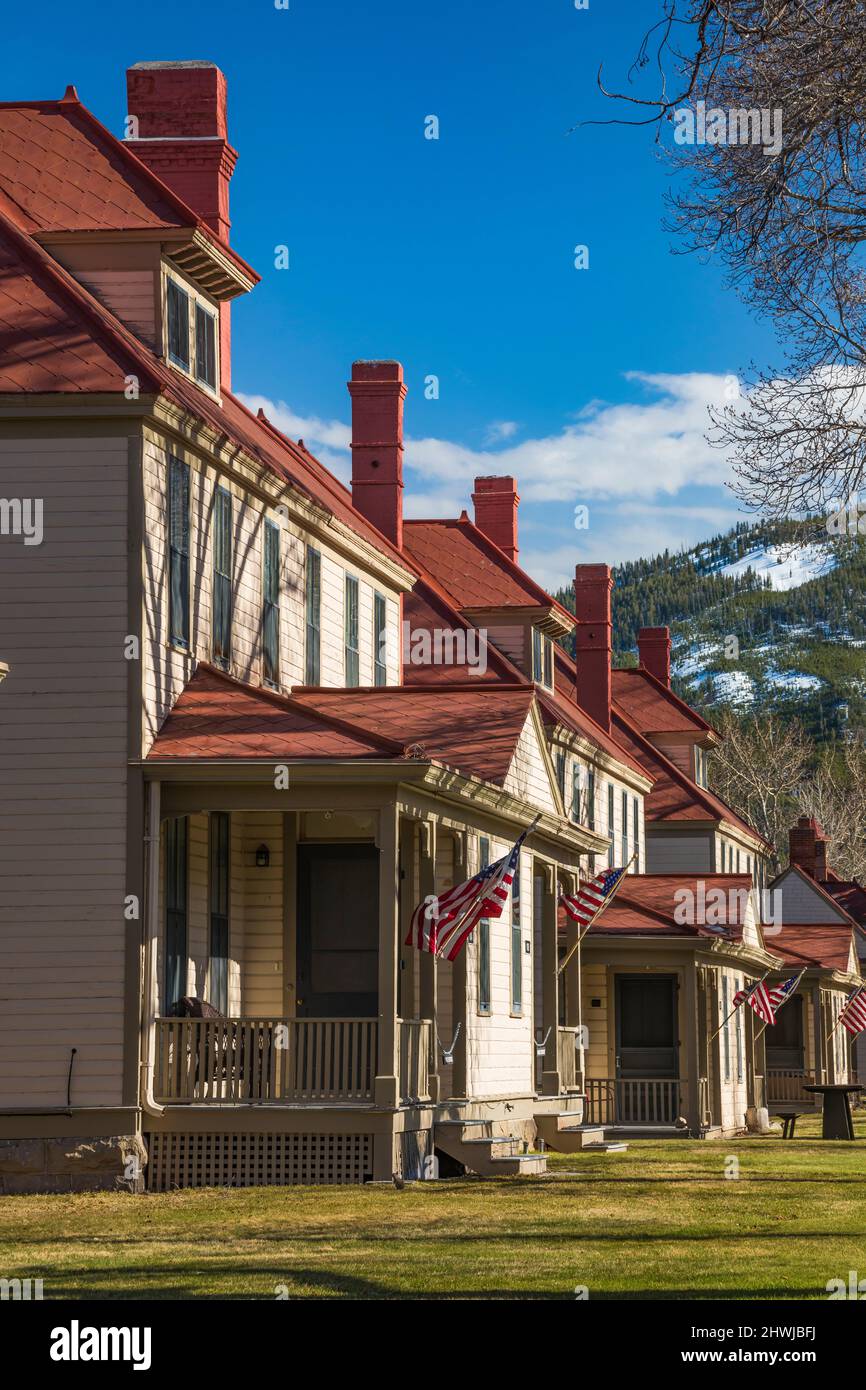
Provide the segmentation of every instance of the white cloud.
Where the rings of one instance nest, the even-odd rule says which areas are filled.
[[[491,422],[485,433],[483,443],[488,446],[503,442],[514,436],[519,427],[517,422],[504,420]]]
[[[705,442],[709,405],[727,403],[733,378],[708,373],[662,374],[625,373],[639,399],[618,404],[595,400],[581,409],[558,432],[498,448],[473,449],[449,439],[407,437],[405,461],[405,508],[407,517],[455,517],[467,506],[476,475],[498,473],[516,476],[521,496],[522,564],[549,589],[570,581],[576,561],[621,561],[691,545],[732,525],[738,516],[733,500],[720,491],[717,505],[711,493],[674,500],[688,488],[721,488],[731,475],[728,459]],[[307,447],[344,482],[350,481],[350,426],[340,421],[299,415],[286,403],[242,394],[243,402],[255,412],[261,406],[269,419],[292,438],[303,438]],[[503,443],[518,431],[515,421],[492,421],[484,439]],[[577,504],[589,506],[590,528],[569,534],[569,517]],[[551,526],[546,504],[556,504],[555,519]]]

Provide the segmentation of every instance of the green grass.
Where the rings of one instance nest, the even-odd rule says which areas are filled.
[[[854,1270],[866,1278],[866,1118],[857,1117],[855,1143],[820,1141],[817,1120],[800,1121],[802,1135],[793,1141],[770,1138],[713,1143],[633,1141],[625,1155],[552,1155],[546,1178],[448,1181],[411,1185],[401,1192],[388,1186],[190,1191],[137,1198],[111,1194],[9,1197],[0,1200],[0,1276],[43,1277],[46,1298],[274,1298],[277,1285],[286,1285],[290,1297],[402,1298],[406,1297],[573,1298],[576,1285],[588,1286],[590,1299],[695,1297],[746,1299],[826,1298],[826,1282]],[[725,1179],[725,1167],[731,1154],[739,1160],[739,1179]]]

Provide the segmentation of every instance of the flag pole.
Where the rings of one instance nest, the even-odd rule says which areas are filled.
[[[805,966],[798,975],[795,983],[788,992],[774,1012],[776,1016],[795,993],[800,981],[805,973]],[[768,1025],[765,1021],[754,1038],[755,1043],[762,1035]]]
[[[741,1001],[731,1009],[728,1015],[722,1021],[718,1027],[708,1039],[708,1046],[722,1030],[730,1019],[741,1005],[747,1002],[752,995],[767,978],[771,972],[768,968],[763,977],[752,986]]]
[[[638,856],[636,851],[625,867],[613,890],[598,908],[589,922],[559,965],[557,971],[558,976],[562,974],[574,954],[579,948],[594,923],[603,910],[607,908],[615,896],[625,879],[629,868]]]
[[[463,924],[477,906],[480,892],[470,902],[456,923],[451,925],[451,929],[445,942],[440,946],[437,941],[436,957],[444,955],[453,938],[458,935]],[[537,813],[528,827],[520,833],[515,844],[524,842],[533,831],[542,818],[541,813]]]

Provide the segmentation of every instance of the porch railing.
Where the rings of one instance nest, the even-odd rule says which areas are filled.
[[[407,1103],[430,1100],[429,1075],[429,1062],[431,1046],[431,1021],[424,1019],[398,1020],[399,1040],[399,1089],[401,1103]]]
[[[377,1057],[378,1024],[376,1019],[296,1019],[283,1018],[163,1019],[156,1020],[157,1040],[154,1092],[159,1103],[366,1103],[372,1101]]]
[[[797,1102],[812,1106],[819,1102],[816,1094],[805,1092],[804,1087],[815,1083],[815,1074],[813,1070],[795,1069],[781,1069],[769,1068],[767,1072],[766,1089],[767,1103]]]
[[[559,1079],[562,1092],[578,1090],[578,1053],[577,1049],[578,1029],[573,1027],[561,1027],[558,1031],[557,1046]]]
[[[688,1084],[682,1079],[648,1079],[588,1078],[583,1085],[587,1098],[587,1123],[602,1125],[626,1124],[631,1125],[673,1125],[680,1113],[680,1090]]]

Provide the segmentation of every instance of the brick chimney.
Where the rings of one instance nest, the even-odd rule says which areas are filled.
[[[401,364],[395,361],[355,361],[352,366],[352,377],[348,387],[352,400],[352,505],[398,547],[402,548],[403,512],[403,403],[407,392]]]
[[[821,881],[827,878],[827,840],[821,827],[815,818],[800,817],[796,825],[789,830],[789,854],[790,862],[796,865],[816,880]]]
[[[611,723],[611,657],[612,649],[611,594],[613,582],[610,566],[603,564],[584,564],[576,566],[574,586],[576,622],[575,639],[577,676],[576,699],[579,706],[604,729],[609,732]]]
[[[515,563],[518,555],[518,511],[519,497],[515,478],[508,476],[485,476],[475,478],[475,490],[472,495],[475,517],[475,525]]]
[[[640,628],[638,635],[639,663],[665,686],[670,687],[670,665],[671,641],[669,627]]]
[[[126,144],[164,182],[226,243],[230,240],[229,185],[238,155],[227,140],[226,78],[214,64],[204,61],[139,62],[127,70],[127,95],[128,117],[136,120]],[[220,375],[223,385],[230,387],[230,308],[226,302],[220,306]]]

